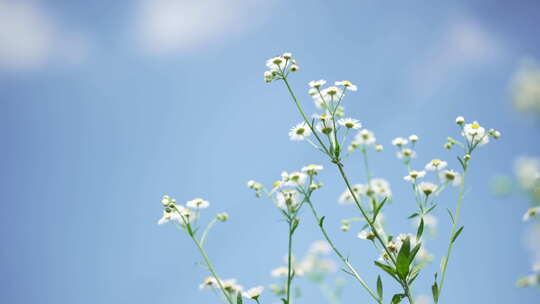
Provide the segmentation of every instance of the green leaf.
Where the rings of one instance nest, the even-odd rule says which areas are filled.
[[[391,304],[396,304],[401,302],[401,301],[405,296],[405,294],[396,294],[392,297]]]
[[[457,157],[457,158],[461,165],[464,171],[465,169],[466,171],[466,165],[462,159],[458,156]]]
[[[450,210],[448,208],[446,209],[448,213],[451,218],[453,224],[455,224],[455,221],[453,216]]]
[[[422,217],[421,220],[417,230],[416,238],[417,242],[422,236],[424,229],[424,221]]]
[[[427,209],[424,213],[424,214],[428,214],[429,213],[437,207],[437,204],[433,203],[433,205]]]
[[[374,211],[373,217],[372,221],[375,222],[378,215],[380,211],[386,202],[387,201],[387,197],[385,198],[384,198]]]
[[[412,263],[413,262],[416,255],[421,247],[422,243],[418,243],[413,249],[410,253],[410,263]]]
[[[433,285],[432,286],[432,292],[433,298],[436,304],[438,301],[439,295],[439,291],[438,286],[435,278],[435,281]]]
[[[406,279],[407,275],[408,275],[410,263],[411,263],[410,258],[410,240],[408,236],[402,243],[401,248],[398,254],[396,261],[396,268],[398,276],[402,279]]]
[[[383,286],[382,281],[380,275],[378,275],[377,282],[377,292],[379,297],[379,301],[380,299],[382,302],[383,296]]]
[[[396,272],[391,266],[381,263],[377,261],[374,261],[375,265],[379,267],[389,274],[390,275],[395,278]]]
[[[281,300],[283,303],[284,304],[288,304],[287,300],[285,298],[281,298]]]
[[[458,229],[453,236],[451,240],[451,243],[454,243],[457,238],[460,234],[464,228],[464,226],[460,226],[462,227]]]
[[[236,303],[239,304],[243,304],[243,300],[242,297],[241,292],[238,292],[237,295],[237,299]]]
[[[319,222],[319,226],[322,227],[325,219],[325,216],[324,216],[320,218]]]
[[[419,213],[415,213],[411,214],[409,217],[408,215],[408,219],[411,219],[416,217],[419,216]]]

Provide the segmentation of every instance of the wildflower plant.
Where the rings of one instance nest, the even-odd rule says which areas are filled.
[[[437,222],[435,215],[439,193],[457,187],[456,207],[447,210],[450,218],[451,232],[446,253],[441,259],[439,272],[435,273],[431,289],[434,302],[438,303],[442,293],[454,245],[464,229],[459,220],[464,196],[466,176],[478,148],[501,136],[497,130],[484,128],[476,121],[468,123],[462,116],[456,119],[459,139],[447,138],[444,148],[457,151],[458,168],[449,169],[447,162],[436,158],[419,167],[414,161],[417,155],[416,146],[420,139],[417,135],[396,138],[390,142],[395,148],[396,157],[403,165],[403,182],[410,184],[414,201],[409,218],[416,233],[390,233],[385,229],[383,211],[389,206],[388,201],[410,198],[393,195],[389,182],[381,177],[374,176],[370,167],[369,156],[384,150],[383,145],[378,142],[373,131],[366,129],[359,120],[347,116],[344,105],[345,96],[359,88],[348,80],[338,81],[329,86],[325,80],[310,81],[308,90],[317,112],[309,116],[293,90],[289,79],[291,75],[299,70],[299,65],[289,52],[267,60],[263,79],[268,83],[281,82],[285,87],[302,119],[288,133],[291,142],[305,141],[327,157],[328,165],[336,168],[339,177],[344,184],[345,190],[337,199],[339,203],[356,206],[356,213],[350,217],[341,221],[341,230],[348,231],[356,221],[364,224],[356,238],[372,243],[375,255],[373,265],[382,272],[377,277],[375,284],[371,285],[353,265],[348,257],[336,245],[325,226],[325,216],[321,215],[315,202],[315,195],[324,185],[319,179],[319,172],[324,169],[322,165],[308,165],[295,172],[283,172],[278,180],[268,187],[253,180],[246,183],[259,199],[265,198],[274,204],[278,213],[287,225],[287,239],[288,249],[284,264],[270,272],[279,282],[270,286],[270,291],[285,304],[291,304],[299,293],[294,285],[297,278],[303,276],[317,284],[324,282],[325,275],[335,269],[335,265],[324,256],[332,251],[339,260],[343,271],[357,282],[375,303],[383,303],[385,292],[383,278],[394,282],[401,290],[387,298],[393,304],[403,302],[414,303],[413,286],[426,264],[435,259],[426,248],[427,235],[433,236]],[[209,260],[203,246],[208,231],[220,219],[219,215],[208,225],[199,239],[197,219],[200,210],[208,207],[209,203],[199,198],[188,202],[185,207],[176,204],[174,200],[166,196],[163,201],[164,213],[161,222],[173,221],[188,234],[199,250],[211,276],[201,285],[220,292],[220,297],[228,304],[243,303],[242,297],[261,303],[262,286],[245,291],[233,281],[221,280]],[[306,212],[314,217],[324,241],[315,243],[304,258],[298,261],[293,257],[294,238]],[[365,179],[362,183],[351,183],[344,163],[353,152],[362,154]],[[337,283],[333,288],[321,287],[330,303],[338,303],[342,283]]]

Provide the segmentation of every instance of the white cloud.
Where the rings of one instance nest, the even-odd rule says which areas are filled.
[[[79,35],[63,33],[58,28],[52,18],[33,2],[25,1],[20,1],[0,0],[0,68],[9,69],[25,69],[39,67],[46,63],[52,59],[57,59],[61,60],[65,63],[71,64],[80,62],[86,53],[87,45],[86,39]]]
[[[427,49],[427,53],[418,55],[422,59],[418,62],[413,70],[412,81],[412,86],[415,93],[419,94],[423,97],[429,97],[436,91],[445,85],[446,81],[458,73],[467,72],[468,68],[497,63],[505,53],[504,47],[495,36],[486,30],[472,18],[459,17],[453,19],[444,29],[439,38]]]
[[[139,4],[135,18],[136,28],[136,38],[140,44],[146,51],[159,54],[190,50],[205,46],[209,43],[243,31],[257,22],[261,11],[265,11],[270,1],[228,0],[141,0]]]

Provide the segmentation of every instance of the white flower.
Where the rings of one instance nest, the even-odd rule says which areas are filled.
[[[401,147],[407,144],[408,143],[407,139],[400,137],[398,137],[392,140],[392,145],[399,147]]]
[[[223,288],[228,291],[231,292],[240,292],[243,290],[243,286],[239,285],[236,283],[236,279],[228,279],[223,281],[222,282]]]
[[[436,184],[429,182],[421,182],[418,186],[418,190],[428,196],[436,191],[438,187]]]
[[[338,124],[347,128],[348,129],[357,129],[361,128],[362,125],[361,124],[358,120],[350,118],[343,118],[338,120]]]
[[[348,204],[352,204],[354,201],[353,195],[351,193],[348,188],[340,195],[340,196],[338,200],[339,203],[344,205]],[[356,184],[351,187],[356,197],[359,198],[359,196],[365,195],[367,190],[367,185],[361,184]]]
[[[421,263],[431,262],[434,258],[434,256],[422,246],[419,250],[416,256],[416,259]]]
[[[413,182],[416,181],[417,178],[421,178],[425,176],[426,172],[424,171],[419,171],[411,170],[408,175],[403,178],[407,181]]]
[[[267,60],[266,63],[267,68],[271,71],[277,71],[281,72],[285,71],[286,68],[290,62],[291,61],[286,59],[282,56],[277,56]]]
[[[536,285],[539,283],[540,283],[540,274],[533,274],[523,277],[517,281],[516,285],[519,287],[526,287]]]
[[[353,84],[349,81],[348,80],[345,80],[341,81],[336,81],[335,84],[337,86],[343,86],[348,90],[353,91],[357,91],[357,86]]]
[[[256,191],[260,191],[262,189],[262,185],[259,183],[253,180],[251,180],[247,182],[247,184],[248,188],[252,189]]]
[[[456,123],[456,124],[460,125],[464,123],[465,121],[464,117],[460,116],[458,116],[455,121]]]
[[[172,203],[174,203],[174,199],[173,199],[169,196],[168,195],[164,195],[162,198],[161,202],[163,206],[167,206],[171,204]]]
[[[486,133],[485,128],[481,127],[479,123],[475,121],[475,122],[468,124],[464,126],[462,135],[473,145],[476,145],[481,146],[486,144],[489,142],[489,138]]]
[[[529,208],[523,216],[523,221],[528,221],[530,218],[535,216],[540,213],[540,206],[536,206],[536,207]]]
[[[282,266],[277,268],[273,270],[272,269],[271,276],[276,277],[284,277],[288,276],[288,268],[284,266]]]
[[[439,173],[439,178],[444,181],[450,183],[454,186],[459,186],[461,183],[461,178],[460,174],[452,170],[444,170]]]
[[[293,173],[282,172],[282,181],[284,182],[283,186],[291,186],[293,187],[299,185],[303,185],[307,179],[307,175],[303,173],[299,172],[291,172]]]
[[[309,252],[311,254],[323,254],[325,255],[331,253],[332,249],[328,242],[323,240],[319,240],[314,242],[313,242],[310,247]]]
[[[437,227],[438,221],[437,217],[434,216],[430,214],[427,214],[422,217],[424,221],[424,225],[433,229],[434,229]],[[420,222],[420,218],[416,220],[416,225],[418,226]]]
[[[413,143],[418,141],[419,139],[420,138],[416,135],[414,134],[409,136],[409,141],[413,142]]]
[[[375,234],[371,231],[363,230],[356,236],[360,239],[367,240],[373,240],[375,238]]]
[[[303,167],[301,171],[308,174],[309,175],[316,175],[318,171],[319,171],[323,170],[323,166],[320,165],[310,164],[304,167]]]
[[[327,135],[331,133],[334,129],[333,123],[330,121],[325,119],[321,119],[321,122],[318,123],[316,127],[318,131],[322,133]]]
[[[378,143],[375,147],[375,151],[379,152],[383,151],[384,148],[383,145],[379,144]]]
[[[373,132],[369,130],[365,129],[361,129],[357,135],[356,134],[355,140],[358,144],[363,145],[371,145],[375,143],[376,139]]]
[[[209,202],[201,198],[195,198],[195,199],[188,201],[186,204],[187,207],[197,209],[204,209],[209,207]]]
[[[311,130],[308,125],[304,122],[301,122],[291,129],[289,133],[290,140],[294,141],[298,141],[303,140],[311,135]]]
[[[433,171],[440,170],[444,169],[447,165],[447,162],[443,161],[439,159],[432,159],[427,165],[426,163],[425,169],[429,171]]]
[[[514,107],[519,111],[528,114],[533,114],[540,115],[540,69],[538,63],[529,59],[523,62],[515,74],[512,81],[512,99]]]
[[[259,286],[251,288],[242,294],[243,296],[244,297],[250,299],[256,299],[261,295],[264,290],[264,287],[262,286]]]
[[[286,210],[290,208],[293,208],[299,204],[298,193],[296,190],[288,189],[280,191],[276,194],[277,203],[277,206],[282,209]]]
[[[219,288],[218,280],[213,277],[208,277],[204,279],[202,284],[198,285],[200,290],[212,288]]]
[[[309,86],[312,88],[318,89],[322,87],[322,86],[326,84],[326,81],[321,79],[322,80],[315,81],[311,81],[309,82]]]
[[[416,152],[409,148],[404,148],[396,153],[396,154],[399,159],[403,159],[414,158],[416,157]]]
[[[375,178],[371,180],[369,190],[374,192],[375,195],[378,195],[382,197],[391,197],[391,191],[389,182],[387,180],[380,178]]]
[[[162,225],[170,221],[176,221],[183,225],[185,224],[185,221],[192,222],[195,218],[195,214],[190,210],[180,205],[175,205],[171,208],[170,206],[164,209],[162,218],[158,221],[158,225]]]

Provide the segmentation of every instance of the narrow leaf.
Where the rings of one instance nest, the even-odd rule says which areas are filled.
[[[418,213],[415,213],[411,214],[409,217],[408,215],[408,219],[411,219],[416,217],[420,214]]]
[[[320,218],[319,222],[319,226],[322,227],[323,225],[324,219],[325,221],[325,216],[324,216]]]
[[[416,256],[418,252],[421,247],[422,243],[418,243],[413,249],[410,254],[410,263],[412,263],[414,261],[415,257]]]
[[[380,275],[379,275],[377,279],[377,292],[379,297],[379,301],[380,299],[382,302],[383,296],[383,286],[382,281]]]
[[[241,292],[238,292],[237,295],[237,299],[236,303],[239,304],[243,304],[243,300],[242,297]]]
[[[377,261],[374,261],[375,265],[379,267],[385,271],[386,272],[393,277],[395,277],[396,272],[392,267],[385,264],[381,263]]]
[[[405,296],[404,294],[395,294],[392,298],[391,303],[394,304],[400,303],[401,301]]]
[[[446,209],[448,213],[451,218],[453,224],[455,224],[455,221],[453,216],[450,210],[448,208]]]
[[[432,292],[433,298],[436,304],[438,301],[439,295],[439,291],[438,286],[436,280],[432,286]]]
[[[410,262],[410,239],[407,237],[402,243],[401,248],[398,254],[396,261],[396,267],[397,273],[400,278],[404,279],[407,277],[409,270]]]
[[[451,242],[452,243],[454,243],[457,238],[460,234],[464,228],[464,226],[460,227],[462,228],[459,228],[453,236]]]
[[[420,223],[417,230],[416,238],[417,242],[422,236],[424,229],[424,222],[423,218],[421,218]]]
[[[437,204],[433,203],[433,205],[426,210],[425,213],[426,214],[428,214],[429,213],[437,207]]]

